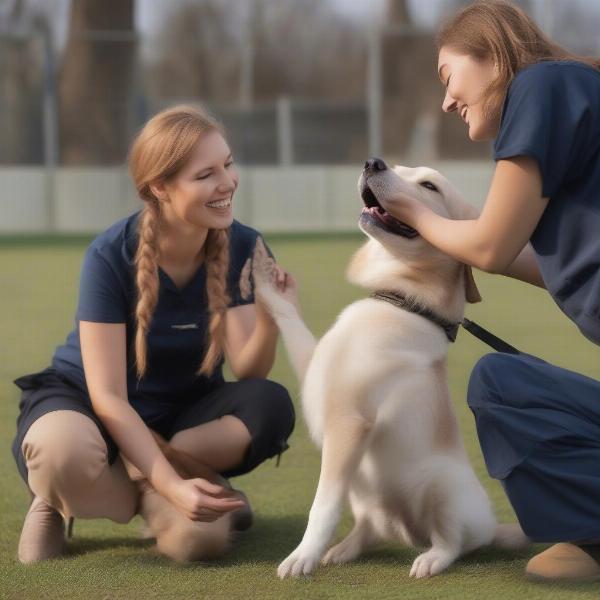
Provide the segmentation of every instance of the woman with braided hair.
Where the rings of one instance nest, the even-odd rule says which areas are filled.
[[[162,546],[156,520],[146,519],[162,553],[177,559],[196,559],[220,554],[227,542],[198,553],[191,538],[210,535],[210,527],[229,520],[236,529],[248,527],[251,515],[244,495],[229,488],[224,478],[245,473],[285,450],[294,424],[294,409],[285,388],[265,379],[274,362],[277,334],[275,323],[250,294],[242,295],[238,281],[260,234],[232,218],[232,199],[239,179],[221,126],[201,109],[181,105],[153,116],[133,143],[128,164],[144,209],[114,224],[92,242],[83,261],[75,329],[56,351],[50,368],[15,380],[23,391],[13,451],[20,472],[34,497],[23,526],[18,552],[20,562],[30,563],[58,556],[64,552],[64,519],[105,517],[124,524],[146,506],[161,504],[180,516],[175,538]],[[296,302],[296,285],[291,275],[277,267],[280,289]],[[166,458],[174,453],[184,458],[186,478]],[[238,381],[225,383],[221,369],[224,358]],[[140,502],[140,490],[154,494],[151,504]]]

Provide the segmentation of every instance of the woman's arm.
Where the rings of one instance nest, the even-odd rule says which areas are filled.
[[[278,329],[275,323],[268,313],[258,304],[251,304],[230,308],[226,314],[226,327],[225,356],[233,374],[237,379],[256,378],[266,378],[274,363],[278,333]]]
[[[501,274],[545,289],[545,284],[541,274],[535,253],[530,243],[528,243],[513,262],[509,265],[507,269]]]
[[[222,488],[200,479],[182,480],[163,455],[148,428],[128,402],[127,397],[126,372],[126,336],[124,324],[111,324],[80,321],[80,342],[86,381],[94,410],[125,457],[150,481],[157,491],[170,500],[176,507],[193,520],[213,520],[225,512],[241,507],[238,501],[234,506],[228,498],[217,498],[212,495],[227,495]]]
[[[527,243],[514,261],[501,274],[545,289],[545,284],[543,280],[535,253],[530,243]],[[471,219],[477,220],[480,215],[480,210],[471,204],[465,207],[466,216]]]
[[[398,198],[383,203],[390,214],[412,226],[430,243],[455,259],[488,272],[503,273],[520,278],[517,274],[529,277],[526,272],[533,273],[529,254],[520,256],[542,215],[549,199],[541,196],[542,185],[540,172],[536,160],[523,156],[498,162],[487,199],[479,217],[471,220],[452,220],[440,216],[418,201],[406,198]],[[542,281],[539,277],[533,276],[534,281]]]

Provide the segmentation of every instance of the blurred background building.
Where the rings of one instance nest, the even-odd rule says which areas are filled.
[[[180,102],[202,102],[224,123],[242,176],[236,204],[236,217],[263,230],[353,230],[360,207],[354,187],[365,158],[378,154],[391,163],[432,165],[447,174],[474,204],[482,203],[491,173],[490,144],[470,143],[461,120],[441,113],[443,90],[437,77],[434,35],[439,23],[469,2],[461,0],[109,0],[0,0],[0,232],[64,232],[97,231],[139,207],[125,168],[128,145],[140,126],[156,111]],[[595,0],[523,0],[518,2],[550,36],[576,53],[600,56],[600,3]]]

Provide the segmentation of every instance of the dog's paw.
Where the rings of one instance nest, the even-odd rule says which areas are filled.
[[[254,284],[255,299],[263,306],[276,321],[279,318],[293,318],[298,316],[297,309],[287,296],[278,289],[277,280],[278,268],[275,261],[268,253],[262,238],[259,237],[256,242],[252,260],[252,277]]]
[[[152,529],[147,523],[143,523],[140,529],[140,538],[143,539],[154,539],[156,536],[155,532]]]
[[[348,542],[347,540],[343,540],[343,541],[329,549],[320,563],[324,565],[344,564],[354,560],[360,553],[360,549],[357,544]]]
[[[280,579],[282,579],[288,576],[297,577],[309,575],[313,573],[319,564],[319,557],[311,554],[303,553],[301,548],[297,548],[294,552],[287,557],[279,566],[277,572]]]
[[[252,262],[252,274],[257,292],[266,291],[275,288],[275,261],[268,253],[262,237],[258,237],[254,248]]]
[[[433,548],[428,551],[418,556],[413,563],[410,573],[411,577],[419,578],[430,577],[438,574],[447,568],[453,562],[456,557],[453,553],[449,553],[438,548]]]
[[[252,293],[252,284],[251,280],[252,268],[252,259],[248,258],[244,265],[240,274],[239,286],[241,298],[248,301]]]

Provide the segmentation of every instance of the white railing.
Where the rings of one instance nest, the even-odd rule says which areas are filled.
[[[0,234],[29,233],[84,233],[101,231],[116,220],[137,210],[140,206],[126,170],[121,168],[56,168],[50,171],[41,167],[0,167]],[[235,198],[235,215],[240,221],[268,232],[354,231],[361,206],[356,184],[363,165],[355,166],[342,166],[240,167],[240,186]],[[491,161],[449,161],[429,163],[452,181],[470,203],[480,206],[485,198],[494,165]]]

